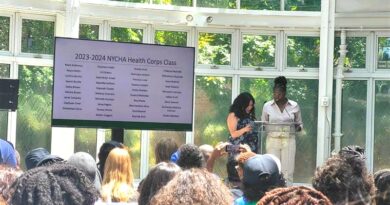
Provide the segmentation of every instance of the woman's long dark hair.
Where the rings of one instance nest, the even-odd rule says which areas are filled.
[[[229,112],[233,112],[237,118],[242,119],[248,117],[252,119],[255,119],[255,109],[254,104],[255,106],[255,101],[253,97],[250,93],[246,92],[243,92],[237,96],[230,107]],[[249,114],[245,112],[246,106],[247,108],[249,104],[251,100],[253,103],[253,108]]]

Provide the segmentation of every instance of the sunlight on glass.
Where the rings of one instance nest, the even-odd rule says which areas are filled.
[[[221,65],[230,65],[231,57],[231,34],[208,33],[199,33],[198,48],[198,64]]]
[[[186,46],[187,44],[187,32],[177,31],[167,31],[157,30],[155,33],[155,43],[158,44],[163,45],[182,46]]]
[[[143,34],[143,29],[128,28],[116,27],[112,27],[111,30],[111,38],[113,41],[120,42],[125,42],[140,43],[142,42]]]
[[[285,10],[288,11],[321,11],[321,0],[285,0]]]
[[[96,151],[97,139],[96,137],[97,133],[97,129],[93,128],[76,128],[75,131],[74,151],[75,152],[86,152],[90,154],[94,159],[96,155]]]
[[[141,131],[139,130],[125,130],[124,133],[124,140],[123,144],[127,146],[130,150],[132,169],[135,180],[140,178],[140,169],[141,165],[140,161],[141,157]]]
[[[280,10],[280,0],[241,0],[240,3],[240,7],[241,9],[256,10]]]
[[[192,0],[153,0],[153,4],[162,4],[167,5],[184,6],[192,6]]]
[[[227,8],[232,9],[236,8],[236,0],[197,0],[197,7],[201,7],[218,8]]]

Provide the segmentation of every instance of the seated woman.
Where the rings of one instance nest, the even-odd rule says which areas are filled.
[[[121,148],[113,148],[110,152],[105,163],[104,174],[102,185],[101,194],[102,200],[105,202],[135,202],[137,199],[137,193],[133,186],[133,175],[130,155],[127,149]]]

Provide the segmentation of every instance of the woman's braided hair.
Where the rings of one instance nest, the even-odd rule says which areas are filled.
[[[84,173],[72,165],[65,163],[56,163],[52,165],[34,168],[26,172],[17,179],[13,184],[11,188],[11,197],[8,204],[15,205],[31,205],[35,204],[46,205],[52,204],[61,205],[93,205],[97,200],[99,195],[94,185]]]
[[[277,205],[281,204],[286,205],[333,205],[328,198],[320,192],[314,189],[302,186],[292,186],[294,187],[278,188],[266,193],[266,194],[256,205]]]

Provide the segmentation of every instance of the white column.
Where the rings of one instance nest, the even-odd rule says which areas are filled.
[[[66,0],[66,8],[65,15],[57,14],[56,21],[56,36],[69,37],[78,38],[79,29],[80,7],[80,0]],[[68,128],[52,127],[51,146],[51,153],[57,155],[67,160],[74,152],[75,130],[74,128]]]
[[[334,39],[335,7],[335,0],[322,0],[321,5],[321,19],[320,42],[320,57],[319,80],[319,90],[318,95],[319,95],[317,135],[317,166],[322,165],[325,160],[329,157],[330,153],[331,128],[332,110],[332,98],[333,76],[333,55]]]
[[[341,115],[342,107],[341,109],[342,101],[342,83],[344,76],[343,77],[344,66],[344,62],[346,55],[347,51],[346,38],[346,34],[345,30],[341,30],[341,42],[339,50],[340,55],[338,61],[338,63],[336,71],[337,72],[336,77],[336,84],[335,105],[335,121],[334,125],[335,127],[333,135],[335,142],[334,141],[335,146],[334,151],[337,152],[341,149],[341,138],[343,135],[341,132]]]

